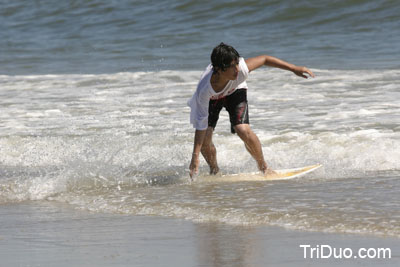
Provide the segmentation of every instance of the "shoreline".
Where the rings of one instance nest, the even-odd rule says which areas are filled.
[[[379,237],[348,234],[338,234],[290,230],[275,226],[236,226],[214,223],[195,223],[181,219],[152,216],[143,216],[91,213],[75,209],[67,204],[41,201],[0,205],[0,214],[2,221],[0,228],[0,255],[3,266],[267,266],[291,266],[295,264],[301,266],[398,266],[400,262],[400,240],[392,237]],[[343,248],[351,248],[355,253],[361,248],[391,248],[391,259],[370,259],[352,258],[348,259],[322,258],[315,253],[312,259],[309,251],[303,252],[306,245],[316,248],[323,245],[336,249]]]

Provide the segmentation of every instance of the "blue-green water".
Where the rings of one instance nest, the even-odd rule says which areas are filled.
[[[84,1],[27,1],[15,0],[0,2],[0,74],[94,73],[109,73],[146,70],[187,69],[202,69],[208,62],[211,49],[222,41],[232,45],[246,57],[265,53],[280,57],[289,61],[322,69],[375,69],[400,68],[400,2],[392,0],[347,0],[299,1],[295,0],[275,1],[196,1],[192,0],[148,1],[106,1],[102,0]]]

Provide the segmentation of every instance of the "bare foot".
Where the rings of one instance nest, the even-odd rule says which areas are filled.
[[[219,171],[219,167],[218,166],[216,167],[210,167],[210,175],[216,175]]]
[[[274,171],[273,170],[268,168],[269,169],[267,169],[263,172],[265,176],[270,177],[275,177],[279,175]]]

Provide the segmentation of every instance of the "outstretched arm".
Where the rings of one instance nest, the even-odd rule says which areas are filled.
[[[307,74],[312,77],[315,77],[313,73],[307,68],[303,66],[297,66],[295,65],[274,57],[266,55],[262,55],[255,57],[246,59],[245,61],[248,67],[249,71],[250,72],[264,65],[272,67],[279,68],[286,70],[291,71],[296,74],[296,75],[304,78],[308,78],[309,77],[304,74]]]

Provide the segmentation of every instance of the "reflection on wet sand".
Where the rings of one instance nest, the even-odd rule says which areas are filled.
[[[198,233],[197,246],[198,247],[197,252],[198,262],[203,266],[248,266],[258,258],[255,256],[260,256],[260,252],[255,233],[255,229],[251,228],[209,223],[211,224],[196,224],[196,232]]]

